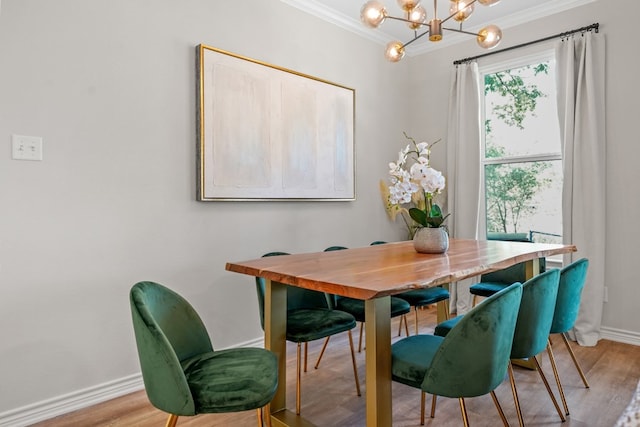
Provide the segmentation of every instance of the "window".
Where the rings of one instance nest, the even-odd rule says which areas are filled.
[[[525,233],[536,242],[562,243],[562,160],[559,125],[557,115],[555,75],[553,51],[544,54],[480,68],[484,83],[484,127],[483,150],[484,196],[487,233]]]

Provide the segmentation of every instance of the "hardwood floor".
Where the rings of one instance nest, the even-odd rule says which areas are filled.
[[[640,347],[601,339],[596,347],[572,346],[590,384],[590,390],[584,387],[560,338],[552,337],[554,351],[571,413],[565,424],[561,422],[537,373],[516,367],[515,374],[526,426],[611,427],[630,400],[640,378]],[[302,376],[302,415],[317,426],[365,426],[364,351],[356,355],[363,396],[357,398],[349,353],[347,335],[343,334],[332,338],[318,370],[312,369],[323,342],[309,343],[309,371]],[[38,427],[86,426],[164,426],[167,416],[150,405],[143,390],[85,409],[37,424]],[[420,408],[420,394],[418,390],[393,382],[393,426],[419,426]],[[232,414],[210,414],[179,418],[177,426],[257,426],[255,410]],[[470,423],[473,427],[493,427],[502,424],[490,396],[482,396],[466,400]],[[430,396],[428,396],[426,426],[461,426],[462,422],[457,399],[439,398],[435,419],[428,418]],[[508,379],[495,390],[511,426],[518,424]],[[295,345],[288,344],[288,408],[295,408]],[[435,320],[435,307],[420,312],[421,333],[431,333]],[[559,401],[548,357],[545,353],[538,358]],[[397,340],[397,319],[392,322],[393,340]],[[414,330],[410,316],[410,331]],[[354,332],[354,342],[357,338],[357,328]]]

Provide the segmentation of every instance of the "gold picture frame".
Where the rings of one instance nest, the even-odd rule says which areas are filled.
[[[355,90],[341,85],[201,44],[197,46],[197,201],[320,200],[345,201],[355,200],[355,149],[354,144]]]

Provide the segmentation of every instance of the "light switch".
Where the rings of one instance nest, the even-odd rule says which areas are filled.
[[[13,134],[12,137],[12,158],[16,160],[26,160],[39,161],[43,160],[43,140],[41,137],[18,135]]]

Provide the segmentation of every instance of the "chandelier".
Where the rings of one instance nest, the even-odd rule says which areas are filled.
[[[398,41],[392,41],[387,44],[385,55],[390,62],[398,62],[404,57],[405,47],[427,34],[431,42],[436,42],[442,39],[443,30],[451,31],[476,36],[477,42],[482,48],[491,49],[498,45],[502,37],[502,31],[495,25],[489,25],[483,28],[477,33],[462,30],[462,23],[469,18],[474,10],[474,4],[477,2],[485,6],[492,6],[501,0],[450,0],[449,16],[442,20],[437,17],[437,0],[433,0],[434,6],[433,18],[427,22],[427,12],[420,4],[420,0],[395,0],[404,12],[404,17],[395,17],[388,14],[384,5],[376,0],[370,0],[361,7],[361,20],[367,27],[376,28],[382,24],[386,19],[398,20],[406,23],[408,27],[414,31],[414,38],[404,44]],[[458,28],[445,28],[441,25],[452,19],[460,23]],[[424,32],[418,33],[423,27],[427,27]]]

